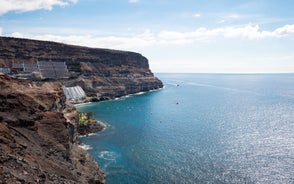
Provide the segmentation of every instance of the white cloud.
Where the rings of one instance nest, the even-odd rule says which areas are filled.
[[[3,31],[2,27],[0,27],[0,35],[2,35]]]
[[[140,2],[140,0],[129,0],[129,3],[136,3]]]
[[[202,41],[209,41],[213,40],[218,37],[227,38],[233,38],[250,40],[263,39],[273,37],[278,38],[276,37],[288,36],[294,33],[294,25],[286,25],[282,27],[278,28],[273,31],[261,31],[258,25],[253,25],[249,24],[242,27],[223,27],[212,29],[203,28],[199,28],[194,31],[188,32],[166,31],[162,31],[158,34],[159,40],[163,43],[190,43]]]
[[[282,36],[286,36],[290,34],[294,34],[294,24],[292,25],[286,25],[280,28],[277,28],[274,32],[275,35]]]
[[[221,24],[227,22],[225,21],[227,20],[223,19],[216,22],[219,24]]]
[[[242,27],[223,27],[212,29],[208,29],[204,27],[196,29],[195,31],[186,32],[172,31],[166,31],[154,32],[147,30],[141,34],[125,35],[124,36],[120,35],[106,36],[102,35],[88,34],[79,33],[78,35],[72,34],[68,35],[62,35],[44,34],[34,35],[15,32],[9,35],[8,36],[54,41],[66,43],[86,46],[93,47],[112,48],[117,49],[136,49],[144,47],[148,47],[156,45],[181,45],[197,43],[208,43],[217,40],[218,38],[223,39],[234,39],[253,40],[257,40],[269,38],[277,38],[289,36],[294,35],[294,25],[286,25],[282,27],[276,29],[272,31],[261,31],[258,25],[253,25],[249,24]],[[0,32],[1,34],[1,27]]]
[[[10,35],[13,37],[21,38],[25,37],[22,33],[18,32],[15,32]]]
[[[196,18],[202,17],[201,16],[201,14],[200,13],[196,13],[192,16]]]
[[[260,15],[254,14],[246,14],[230,13],[226,13],[224,14],[209,14],[213,17],[218,17],[219,20],[216,22],[220,24],[224,23],[228,23],[226,22],[230,23],[235,22],[235,23],[242,22],[247,22],[249,20],[254,20],[256,22],[257,16],[259,20],[260,19]]]
[[[108,48],[117,49],[121,49],[123,50],[149,46],[155,43],[156,42],[154,34],[152,33],[148,30],[147,30],[141,34],[130,36],[106,36],[84,35],[74,35],[64,36],[48,34],[40,35],[34,35],[24,34],[17,32],[12,33],[10,36],[14,37],[23,38],[27,38],[41,40],[61,42],[64,43],[84,46],[93,47]]]
[[[229,14],[224,17],[226,18],[233,19],[237,19],[241,17],[239,14]]]
[[[0,5],[1,3],[0,10],[0,15],[2,15],[6,13],[11,11],[24,12],[32,11],[40,9],[51,10],[52,10],[53,6],[61,6],[63,7],[68,5],[72,3],[76,3],[78,1],[76,0],[0,0]]]

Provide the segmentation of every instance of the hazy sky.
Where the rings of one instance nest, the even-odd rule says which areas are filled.
[[[222,73],[294,72],[294,0],[289,0],[0,0],[0,35],[7,36],[20,37],[55,41],[92,47],[99,47],[126,50],[140,52],[149,59],[151,69],[155,72],[196,72],[209,73],[213,72]]]

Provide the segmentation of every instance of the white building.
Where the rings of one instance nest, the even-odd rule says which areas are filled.
[[[86,97],[86,95],[83,89],[79,86],[71,87],[67,87],[63,86],[63,90],[65,95],[66,95],[66,99],[69,100],[75,101],[80,100]]]
[[[1,68],[0,66],[0,73],[9,74],[11,73],[11,69],[7,67],[6,67]]]

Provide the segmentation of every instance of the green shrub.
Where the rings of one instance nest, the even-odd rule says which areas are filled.
[[[86,112],[77,111],[78,113],[78,122],[80,126],[91,124],[92,124],[96,121],[95,120],[93,117],[93,112],[84,113]]]

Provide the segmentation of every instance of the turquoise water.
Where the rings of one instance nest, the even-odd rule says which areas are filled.
[[[95,118],[107,124],[107,128],[103,132],[87,137],[80,138],[81,142],[92,147],[88,151],[107,175],[107,183],[260,183],[284,183],[294,183],[294,74],[258,75],[188,74],[156,74],[164,82],[165,88],[158,91],[116,100],[90,104],[78,107],[79,110],[87,112],[91,111],[95,113]]]

